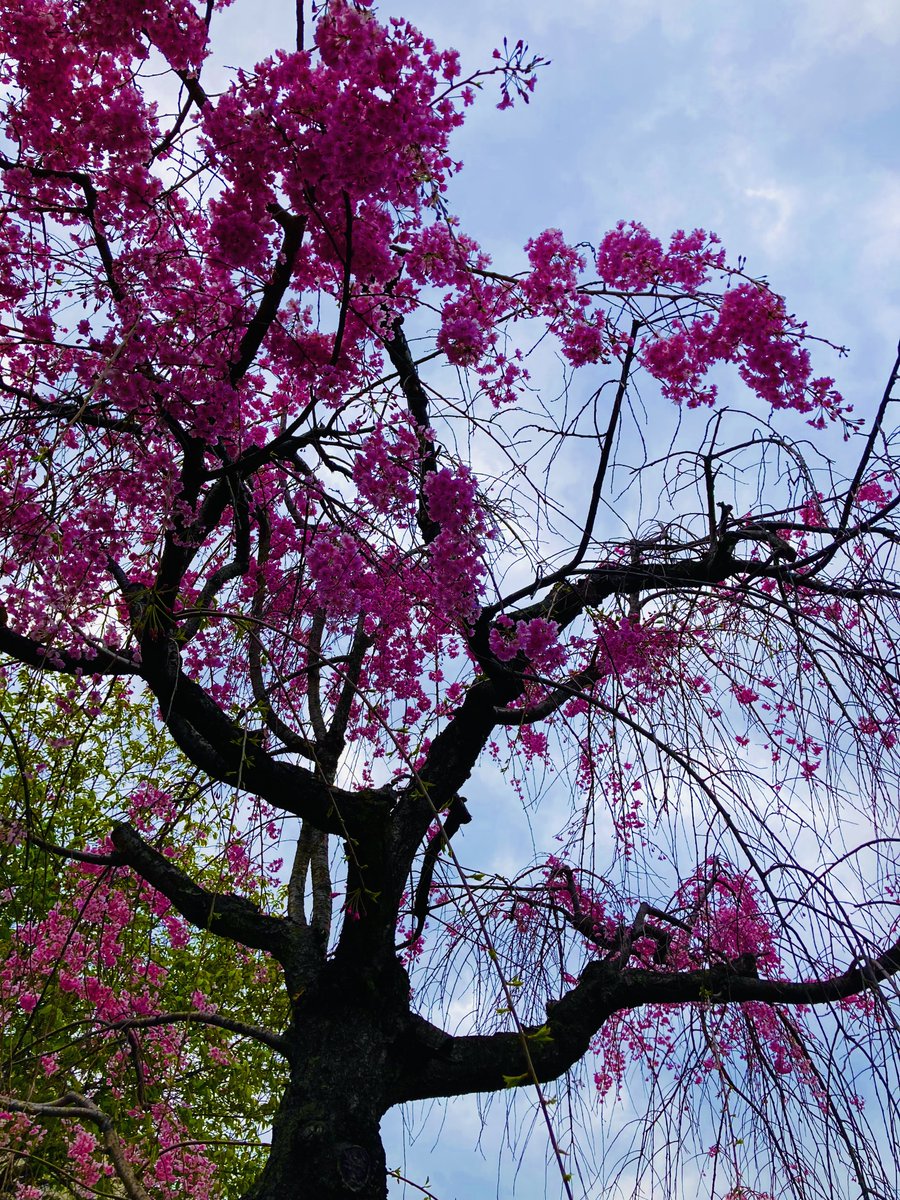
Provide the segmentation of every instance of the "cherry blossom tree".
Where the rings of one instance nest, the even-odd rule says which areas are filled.
[[[712,1196],[896,1196],[898,915],[898,486],[891,389],[857,417],[810,354],[828,355],[775,291],[700,229],[659,239],[628,221],[587,245],[547,228],[500,270],[451,215],[452,135],[477,95],[498,88],[500,109],[529,99],[540,62],[519,42],[472,74],[405,20],[380,21],[367,0],[297,5],[297,43],[214,87],[204,69],[222,3],[181,0],[0,0],[3,99],[0,324],[3,807],[2,1196],[386,1197],[390,1171],[378,1126],[388,1109],[429,1099],[526,1090],[536,1097],[564,1194],[654,1194],[689,1168]],[[637,1073],[649,1082],[631,1151],[582,1156],[574,1106],[555,1104],[562,1080],[588,1081],[601,1117]],[[559,829],[511,874],[490,855],[510,834],[496,815],[502,788],[529,814],[546,791]]]

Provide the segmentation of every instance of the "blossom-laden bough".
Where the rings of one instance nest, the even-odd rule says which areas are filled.
[[[570,1115],[558,1117],[543,1086],[590,1062],[601,1099],[621,1095],[636,1065],[650,1080],[634,1149],[600,1155],[599,1173],[644,1191],[693,1152],[714,1194],[896,1195],[896,1113],[897,831],[897,464],[891,410],[897,363],[878,407],[857,420],[829,377],[813,375],[810,334],[769,286],[730,262],[713,234],[677,231],[665,245],[638,223],[621,223],[591,247],[550,228],[530,240],[518,270],[501,271],[450,214],[451,136],[477,92],[499,82],[502,108],[529,96],[540,63],[520,42],[473,75],[404,20],[380,21],[368,3],[334,0],[298,17],[297,45],[216,84],[209,57],[220,5],[179,0],[2,0],[0,324],[3,731],[2,1193],[24,1200],[47,1195],[385,1197],[389,1172],[378,1124],[392,1106],[462,1094],[536,1088],[565,1193],[596,1191]],[[462,830],[482,831],[482,846],[512,841],[488,767],[528,810],[548,781],[560,835],[512,877],[466,866]],[[554,396],[546,348],[553,345],[564,383]],[[471,1019],[449,1029],[462,998]]]

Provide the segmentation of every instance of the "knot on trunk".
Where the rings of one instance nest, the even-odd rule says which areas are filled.
[[[343,1144],[338,1149],[338,1169],[342,1180],[350,1191],[361,1191],[368,1181],[371,1168],[371,1156],[362,1146],[350,1144]]]

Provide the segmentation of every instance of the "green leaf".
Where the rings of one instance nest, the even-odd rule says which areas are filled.
[[[530,1032],[525,1034],[528,1040],[537,1044],[547,1044],[553,1042],[553,1037],[552,1032],[549,1026],[545,1024]]]

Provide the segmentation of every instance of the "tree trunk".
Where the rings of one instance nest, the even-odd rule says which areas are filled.
[[[295,1021],[288,1035],[291,1046],[291,1077],[273,1124],[271,1153],[263,1172],[242,1200],[386,1200],[386,1161],[380,1135],[380,1120],[389,1105],[385,1100],[394,1074],[393,1051],[406,1028],[410,984],[405,972],[395,960],[388,970],[347,979],[336,963],[328,963],[316,984],[295,1003]]]
[[[355,1089],[353,1080],[344,1080],[343,1064],[323,1052],[315,1078],[290,1083],[273,1124],[271,1153],[263,1172],[243,1200],[386,1200],[386,1161],[379,1130],[380,1119]]]

